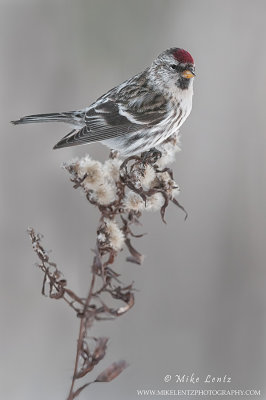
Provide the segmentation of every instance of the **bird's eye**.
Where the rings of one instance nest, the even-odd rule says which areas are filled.
[[[171,66],[172,69],[177,69],[177,65],[173,64]]]

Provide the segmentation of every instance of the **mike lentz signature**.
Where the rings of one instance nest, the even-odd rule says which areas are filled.
[[[213,376],[209,374],[202,378],[198,376],[193,372],[193,373],[189,375],[183,374],[184,375],[180,374],[175,375],[176,379],[176,383],[191,383],[193,384],[201,382],[206,383],[231,383],[231,377],[226,374],[222,376]]]

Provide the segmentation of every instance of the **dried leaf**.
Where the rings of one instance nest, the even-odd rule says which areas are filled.
[[[94,382],[90,382],[88,383],[87,383],[82,386],[75,391],[72,395],[72,397],[73,399],[77,397],[81,392],[83,390],[92,383]]]
[[[144,256],[135,249],[131,244],[131,242],[129,238],[128,237],[125,241],[125,243],[132,257],[127,257],[127,261],[135,263],[139,265],[141,265],[143,261]]]
[[[183,210],[185,214],[185,218],[184,219],[186,220],[188,216],[188,214],[184,207],[174,198],[172,198],[171,201],[178,207],[182,210]]]
[[[79,298],[81,297],[79,297],[71,290],[67,288],[65,288],[65,293],[66,293],[74,300],[79,303],[83,305],[83,303],[82,299]]]
[[[106,350],[107,346],[108,338],[104,337],[101,337],[97,339],[97,344],[93,353],[92,357],[92,361],[95,366],[100,360],[102,360],[105,355]]]
[[[91,364],[88,367],[84,368],[83,368],[75,374],[75,379],[79,379],[85,376],[85,375],[93,370],[94,366],[95,365]]]
[[[54,282],[50,282],[50,284],[49,297],[53,299],[59,299],[63,297],[65,292],[65,290],[62,286],[58,285],[56,287]]]
[[[162,220],[166,225],[166,222],[164,218],[165,214],[165,211],[169,203],[168,197],[166,193],[165,192],[160,190],[159,192],[163,195],[165,201],[163,205],[160,210]]]
[[[112,364],[101,373],[98,375],[95,381],[96,382],[109,382],[116,378],[128,365],[124,360],[119,360],[121,361],[115,362]]]
[[[130,309],[133,307],[134,303],[134,297],[133,293],[130,293],[130,297],[128,302],[126,306],[120,307],[117,311],[117,315],[121,315],[125,313]]]

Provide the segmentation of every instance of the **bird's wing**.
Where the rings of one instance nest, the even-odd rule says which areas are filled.
[[[143,96],[139,96],[134,103],[129,99],[123,102],[116,98],[106,98],[100,99],[89,108],[85,115],[85,126],[80,130],[75,130],[62,139],[54,148],[58,148],[89,143],[108,139],[138,131],[146,127],[151,127],[160,122],[165,116],[167,112],[166,107],[166,101],[164,97],[158,94],[152,93],[148,93]]]

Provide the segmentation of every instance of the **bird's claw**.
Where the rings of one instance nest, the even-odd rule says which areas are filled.
[[[155,148],[151,148],[150,150],[145,152],[141,153],[141,158],[143,163],[149,163],[153,164],[157,162],[162,156],[162,152]]]

